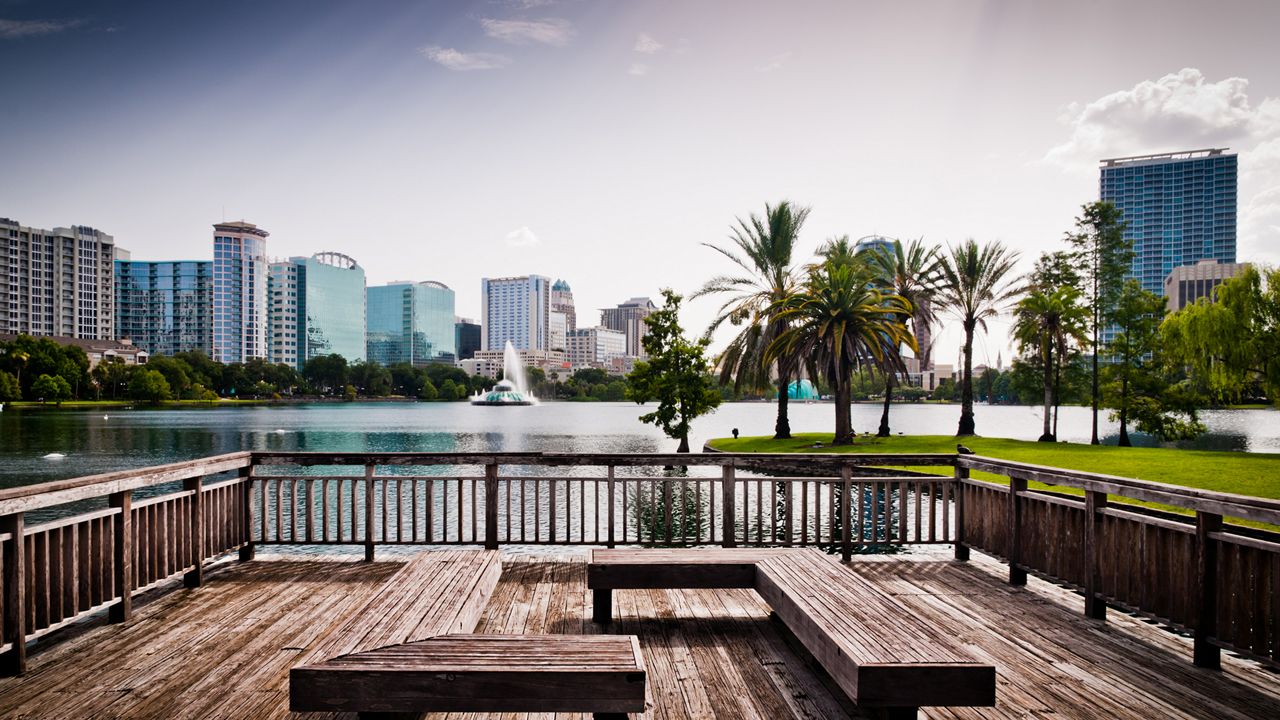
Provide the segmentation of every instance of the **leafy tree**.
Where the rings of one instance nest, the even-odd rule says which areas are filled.
[[[810,210],[782,200],[778,205],[766,205],[764,217],[751,214],[747,220],[738,219],[729,237],[736,250],[705,243],[737,266],[734,274],[715,276],[693,295],[691,299],[709,295],[728,296],[705,333],[708,337],[727,322],[740,330],[717,359],[722,384],[732,380],[735,389],[768,387],[775,372],[777,379],[777,415],[774,438],[790,439],[787,390],[796,365],[796,357],[784,354],[770,356],[767,351],[788,327],[779,316],[785,300],[795,293],[796,285],[792,264],[793,251],[800,231]]]
[[[720,404],[720,397],[707,374],[708,366],[704,353],[710,341],[705,337],[695,341],[686,340],[679,322],[681,296],[666,288],[662,292],[664,305],[644,319],[649,331],[641,342],[649,359],[637,362],[629,377],[628,397],[640,405],[655,400],[659,405],[654,411],[641,416],[640,420],[660,427],[667,436],[680,441],[678,452],[689,453],[688,434],[692,420],[711,411]]]
[[[1160,374],[1159,343],[1159,327],[1165,311],[1165,299],[1143,289],[1137,279],[1126,280],[1108,318],[1118,331],[1109,348],[1109,363],[1104,371],[1105,383],[1103,397],[1104,406],[1112,409],[1111,417],[1120,423],[1119,446],[1132,446],[1127,427],[1131,420],[1138,419],[1140,431],[1155,432],[1166,439],[1193,436],[1204,430],[1196,418],[1193,403],[1187,420],[1180,420],[1176,415],[1186,413],[1186,396],[1180,392],[1171,394],[1169,385]]]
[[[789,326],[770,346],[769,354],[808,358],[812,366],[810,375],[823,375],[834,386],[836,416],[834,444],[851,444],[853,439],[850,416],[851,400],[851,372],[862,363],[883,367],[887,350],[904,344],[914,349],[915,342],[902,319],[910,316],[911,307],[906,300],[896,295],[882,293],[871,281],[870,272],[857,265],[827,261],[810,267],[802,290],[782,302],[778,317]]]
[[[1101,346],[1101,332],[1121,293],[1125,274],[1130,268],[1133,257],[1132,242],[1124,237],[1126,226],[1122,211],[1110,202],[1099,201],[1083,205],[1081,214],[1076,220],[1076,231],[1067,235],[1066,240],[1074,251],[1074,257],[1080,270],[1080,280],[1084,302],[1092,311],[1090,326],[1092,361],[1092,388],[1091,397],[1092,425],[1091,444],[1099,444],[1098,427],[1098,412],[1100,397],[1099,380],[1100,376],[1099,359],[1104,350]]]
[[[425,372],[409,363],[402,362],[391,365],[387,369],[391,376],[391,383],[393,391],[406,397],[416,397],[426,379]]]
[[[349,381],[356,386],[358,392],[367,396],[376,397],[382,397],[390,394],[392,387],[392,376],[388,370],[376,362],[360,361],[351,365],[349,369]]]
[[[1280,269],[1257,269],[1249,266],[1242,275],[1228,280],[1215,289],[1214,302],[1201,300],[1166,318],[1161,327],[1162,338],[1171,360],[1188,369],[1194,377],[1220,400],[1238,397],[1256,383],[1272,402],[1280,402]]]
[[[146,365],[147,369],[157,372],[162,375],[168,384],[173,397],[186,397],[191,389],[191,382],[186,363],[173,357],[156,356],[149,359]]]
[[[626,400],[627,383],[622,380],[614,379],[605,385],[602,399],[606,401],[615,402],[620,402]]]
[[[0,401],[14,401],[21,400],[21,389],[15,376],[5,371],[0,370]]]
[[[462,395],[459,395],[459,389],[453,379],[446,379],[439,389],[439,395],[441,399],[448,401],[453,401],[465,398],[465,389]]]
[[[31,392],[35,397],[39,398],[42,404],[47,401],[54,400],[59,407],[61,402],[72,398],[72,389],[66,379],[59,375],[40,374],[32,383]]]
[[[604,370],[596,368],[582,368],[575,371],[569,379],[568,384],[576,390],[580,390],[584,394],[589,394],[590,388],[595,385],[607,383],[608,379],[608,375]]]
[[[953,401],[958,399],[958,388],[953,378],[944,378],[939,381],[932,394],[932,398],[936,400],[942,400]]]
[[[129,395],[131,399],[146,401],[154,404],[158,404],[172,397],[170,385],[161,372],[151,369],[146,366],[138,366],[134,369],[129,385]]]
[[[436,387],[432,384],[430,380],[424,380],[416,396],[421,400],[428,401],[436,400],[439,396],[439,393]]]
[[[349,381],[349,369],[346,359],[339,355],[325,355],[315,357],[307,361],[303,369],[303,377],[310,385],[322,394],[329,394],[343,390]]]
[[[1056,442],[1056,431],[1052,424],[1053,409],[1057,403],[1055,379],[1060,376],[1058,368],[1068,347],[1074,342],[1085,343],[1085,324],[1087,309],[1079,304],[1080,290],[1067,284],[1051,289],[1034,284],[1030,291],[1017,305],[1013,334],[1022,352],[1036,353],[1043,373],[1043,431],[1038,440],[1042,442]]]
[[[962,407],[957,436],[966,436],[975,434],[973,407],[972,351],[975,331],[979,328],[986,332],[986,319],[998,315],[1009,301],[1021,291],[1009,280],[1018,256],[997,240],[981,246],[972,238],[951,248],[943,263],[943,278],[938,287],[937,299],[941,308],[947,310],[960,320],[964,331],[961,394]]]

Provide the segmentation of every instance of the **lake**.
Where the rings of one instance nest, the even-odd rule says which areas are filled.
[[[550,403],[527,407],[474,407],[464,403],[331,403],[167,409],[33,410],[0,412],[0,488],[151,465],[241,450],[461,452],[465,451],[672,452],[677,444],[637,418],[647,409],[631,403]],[[1211,431],[1190,445],[1196,448],[1280,453],[1280,414],[1273,410],[1224,410],[1206,412],[1203,418]],[[744,435],[772,434],[776,408],[770,403],[730,403],[696,421],[690,442],[696,451],[706,439],[729,435],[735,426]],[[987,436],[1034,440],[1041,430],[1041,410],[1033,406],[976,406],[977,432]],[[895,405],[890,419],[894,431],[910,434],[953,434],[956,428],[959,405]],[[791,403],[792,431],[831,432],[834,407],[827,403]],[[1085,408],[1062,408],[1060,435],[1064,441],[1088,442],[1090,412]],[[860,432],[876,430],[881,406],[860,404],[853,407],[853,427]],[[1113,445],[1117,428],[1104,417],[1103,433]],[[65,454],[62,460],[43,459],[48,452]]]

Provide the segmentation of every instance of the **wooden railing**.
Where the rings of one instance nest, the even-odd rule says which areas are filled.
[[[132,596],[180,575],[189,587],[201,584],[203,563],[236,548],[248,560],[258,545],[356,545],[372,560],[377,545],[509,545],[818,546],[845,559],[870,546],[950,543],[964,560],[972,547],[1009,561],[1011,583],[1023,584],[1029,572],[1081,590],[1089,616],[1104,619],[1107,605],[1132,610],[1194,633],[1196,664],[1216,668],[1221,647],[1273,663],[1280,661],[1280,534],[1230,524],[1235,517],[1280,526],[1280,502],[972,456],[925,455],[625,455],[524,453],[256,453],[243,453],[0,491],[0,669],[19,673],[25,664],[25,643],[103,608],[114,622],[129,619]],[[877,468],[953,467],[952,475],[931,476]],[[1165,504],[1192,516],[1119,502],[1124,499]],[[1082,491],[1084,495],[1028,488],[1029,481]],[[973,470],[1009,479],[1007,484],[969,478]]]

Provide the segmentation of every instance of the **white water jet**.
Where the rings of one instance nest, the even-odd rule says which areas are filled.
[[[476,405],[503,406],[516,406],[537,404],[537,398],[529,391],[527,375],[519,354],[509,340],[504,349],[504,365],[503,369],[504,379],[498,381],[488,393],[478,393],[471,398],[471,404]]]
[[[504,351],[504,378],[511,382],[515,390],[528,400],[532,401],[536,399],[528,388],[528,382],[526,372],[518,352],[510,341],[507,341]]]

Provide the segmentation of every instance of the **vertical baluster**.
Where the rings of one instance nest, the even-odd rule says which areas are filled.
[[[930,543],[937,542],[936,531],[937,521],[936,517],[937,509],[937,483],[931,480],[928,484],[929,501],[928,508],[928,534]]]
[[[46,601],[48,618],[48,624],[53,625],[62,619],[63,568],[62,563],[63,556],[60,529],[55,528],[43,534],[46,538],[46,585],[48,596]]]
[[[428,544],[434,541],[434,531],[433,527],[434,515],[434,490],[436,483],[435,479],[425,481],[424,521],[425,519],[425,540]]]
[[[375,505],[374,501],[375,485],[375,464],[366,464],[364,476],[364,497],[365,507],[364,518],[365,522],[364,535],[364,553],[366,561],[372,562],[375,556],[374,533],[374,521]],[[355,501],[353,497],[353,527],[354,525],[354,513]]]
[[[851,561],[852,548],[851,543],[851,520],[850,515],[851,501],[850,494],[852,490],[851,473],[851,468],[846,465],[841,468],[841,498],[840,507],[842,534],[841,542],[842,548],[842,561],[847,562]]]
[[[411,480],[411,541],[416,543],[419,539],[419,523],[418,519],[419,515],[418,509],[419,505],[419,488],[420,480],[416,478]]]
[[[505,491],[505,539],[508,543],[512,541],[512,498],[514,485],[510,478],[501,484]]]
[[[554,477],[549,482],[549,541],[554,543],[556,539],[556,487]]]
[[[945,542],[951,539],[950,515],[951,511],[952,485],[944,483],[939,483],[942,489],[942,505],[941,512],[942,534],[942,541]]]
[[[92,589],[94,573],[91,561],[93,551],[92,538],[95,521],[91,520],[76,525],[78,537],[77,542],[78,591],[76,612],[83,612],[93,606]],[[0,644],[5,640],[0,636]]]
[[[535,531],[534,536],[535,542],[539,542],[541,538],[541,504],[540,500],[541,494],[541,481],[535,478],[533,481],[534,485],[534,509]]]
[[[441,533],[440,540],[443,544],[448,542],[448,535],[449,523],[448,519],[449,497],[449,490],[452,479],[442,479],[441,524]]]
[[[388,495],[390,478],[385,478],[376,482],[380,485],[381,507],[381,519],[380,538],[381,542],[385,543],[389,540],[388,531],[388,518],[389,514]]]
[[[528,518],[529,510],[527,502],[527,479],[521,476],[520,483],[520,497],[518,505],[520,509],[520,540],[522,543],[526,541],[526,527]]]
[[[615,548],[615,468],[612,464],[607,467],[607,510],[608,514],[607,521],[607,548]],[[625,518],[624,520],[624,535],[625,533]]]
[[[860,545],[867,540],[867,534],[865,525],[867,517],[865,505],[866,501],[866,485],[862,483],[856,484],[857,492],[857,512],[856,537]],[[871,515],[871,540],[874,541],[876,530],[874,520],[875,509],[873,496]]]

